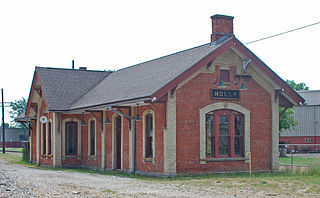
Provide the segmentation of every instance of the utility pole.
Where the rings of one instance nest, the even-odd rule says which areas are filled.
[[[1,88],[2,100],[2,127],[3,131],[2,129],[3,133],[3,146],[2,144],[3,148],[3,153],[5,153],[5,129],[4,114],[4,99],[3,92],[3,88]]]

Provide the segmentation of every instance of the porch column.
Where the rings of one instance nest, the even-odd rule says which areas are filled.
[[[167,111],[167,118],[166,123],[167,121],[167,127],[164,131],[164,173],[167,174],[176,174],[176,94],[174,91],[173,95],[169,90],[168,96],[167,107],[166,105]]]
[[[33,152],[32,145],[32,135],[33,131],[30,131],[29,135],[30,133],[29,138],[29,162],[32,162],[32,150]]]
[[[36,132],[36,150],[37,162],[37,166],[41,165],[40,164],[40,110],[42,102],[42,99],[40,99],[38,103],[37,113],[37,117]]]
[[[62,144],[61,140],[62,142],[61,133],[62,135],[61,126],[61,122],[59,114],[54,112],[53,115],[53,135],[52,134],[53,140],[53,165],[55,168],[62,167],[62,150],[61,148]]]

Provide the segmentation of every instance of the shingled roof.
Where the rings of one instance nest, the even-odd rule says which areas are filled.
[[[129,100],[138,98],[149,97],[161,88],[176,78],[181,74],[197,63],[200,60],[230,40],[232,38],[222,39],[223,40],[219,44],[213,45],[207,44],[176,53],[139,64],[119,70],[111,74],[76,102],[72,105],[70,109],[76,109],[80,108],[113,103],[119,101]]]
[[[102,71],[94,71],[84,70],[68,69],[48,68],[36,67],[36,72],[38,75],[41,85],[44,96],[49,110],[53,111],[56,110],[69,110],[72,104],[92,89],[105,78],[110,74],[110,72]]]
[[[264,72],[280,86],[284,88],[286,93],[298,104],[304,101],[302,97],[293,90],[266,65],[233,36],[224,36],[217,41],[172,54],[126,68],[111,73],[104,71],[94,71],[84,70],[66,69],[46,68],[36,67],[36,72],[39,78],[44,96],[49,110],[52,111],[64,111],[73,110],[117,103],[123,101],[131,101],[137,99],[150,98],[158,93],[163,92],[169,87],[170,89],[176,85],[172,84],[176,79],[180,78],[189,71],[193,70],[208,63],[225,50],[231,47],[235,47],[253,60],[257,65]]]

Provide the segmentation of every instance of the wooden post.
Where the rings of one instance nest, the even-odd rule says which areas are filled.
[[[1,89],[2,99],[2,121],[3,135],[3,146],[2,144],[3,148],[3,153],[5,153],[5,129],[4,114],[4,99],[3,92],[3,88]]]

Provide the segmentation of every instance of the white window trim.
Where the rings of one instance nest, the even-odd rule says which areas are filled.
[[[97,121],[95,117],[90,117],[88,121],[88,159],[91,160],[96,160],[97,148],[96,150],[97,146]],[[95,144],[94,151],[95,149],[95,154],[93,155],[89,154],[92,152],[90,152],[91,146],[91,140],[90,142],[91,136],[91,121],[94,121],[95,123]]]
[[[148,109],[143,112],[143,160],[144,162],[151,161],[154,163],[155,163],[155,138],[156,140],[155,133],[156,135],[155,131],[156,127],[155,122],[155,112],[152,110]],[[146,130],[145,132],[146,126],[146,115],[147,115],[150,114],[152,115],[153,129],[153,137],[152,141],[153,157],[151,158],[146,158],[145,153],[146,155]]]
[[[81,120],[76,118],[67,118],[62,121],[62,151],[63,159],[75,157],[77,157],[77,159],[81,159],[81,128]],[[78,128],[78,142],[77,155],[68,155],[68,157],[65,153],[66,148],[65,147],[65,123],[71,121],[77,122]]]
[[[246,155],[250,150],[250,111],[245,108],[244,107],[234,103],[224,102],[218,102],[220,103],[216,103],[210,104],[200,109],[200,160],[200,164],[206,164],[207,161],[225,161],[242,160],[246,160],[246,163],[248,159]],[[212,111],[218,110],[222,110],[220,109],[225,109],[237,111],[243,114],[244,116],[244,122],[245,126],[244,133],[244,153],[245,157],[243,158],[206,158],[206,137],[205,122],[206,114]]]

